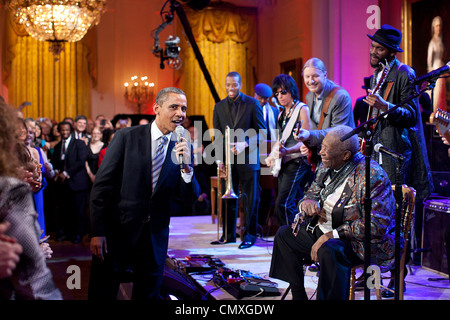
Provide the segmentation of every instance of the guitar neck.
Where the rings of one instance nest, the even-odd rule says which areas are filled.
[[[372,92],[375,94],[378,94],[381,87],[383,85],[388,73],[389,73],[389,68],[385,66],[383,66],[383,70],[381,71],[382,73],[380,78]],[[369,111],[367,117],[367,121],[372,118],[376,117],[378,114],[379,109],[373,108],[373,106],[369,106]]]

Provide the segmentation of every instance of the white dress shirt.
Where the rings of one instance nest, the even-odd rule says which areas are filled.
[[[159,144],[159,140],[162,135],[163,137],[163,134],[158,127],[155,122],[154,120],[151,125],[151,139],[152,137],[151,146],[152,150],[151,151],[152,159],[155,157],[156,151]],[[186,172],[181,171],[181,175],[185,183],[190,183],[192,180],[193,174],[193,170],[191,169],[189,173],[184,173]],[[168,139],[166,144],[165,144],[163,149],[164,157],[164,159],[167,155],[168,146],[172,136],[172,132],[171,132],[166,135]],[[173,150],[174,155],[171,155],[171,160],[173,161],[177,161],[175,155],[175,147]]]

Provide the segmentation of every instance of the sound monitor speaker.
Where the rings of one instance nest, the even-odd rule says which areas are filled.
[[[445,239],[445,234],[447,229],[450,225],[450,198],[439,198],[424,201],[423,220],[423,225],[422,248],[423,252],[422,259],[422,266],[431,270],[448,275],[448,260]]]

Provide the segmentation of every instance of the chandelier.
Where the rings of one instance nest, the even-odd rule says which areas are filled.
[[[155,83],[149,82],[147,76],[144,76],[139,79],[138,76],[132,76],[131,79],[131,85],[127,82],[124,83],[125,91],[125,98],[127,103],[131,105],[136,106],[138,114],[140,114],[142,110],[141,111],[142,106],[147,104],[153,100],[154,90]]]
[[[21,24],[32,37],[38,40],[50,42],[49,50],[57,55],[64,50],[64,42],[75,42],[81,40],[90,28],[96,25],[100,22],[100,17],[105,10],[106,0],[7,0],[6,7],[10,9],[14,16],[17,22]]]

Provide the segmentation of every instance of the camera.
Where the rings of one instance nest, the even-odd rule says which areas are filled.
[[[166,56],[173,59],[178,58],[179,54],[179,53],[181,49],[178,45],[180,41],[180,39],[178,36],[174,38],[173,36],[169,36],[167,40],[165,41],[166,49]]]

